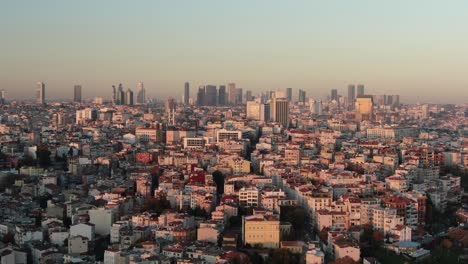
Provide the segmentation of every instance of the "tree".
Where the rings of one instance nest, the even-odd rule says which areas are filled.
[[[346,257],[336,259],[335,261],[331,262],[331,264],[356,264],[359,262],[354,261],[351,257],[347,256],[344,256]]]
[[[51,153],[48,148],[47,146],[43,145],[37,147],[36,154],[38,161],[39,165],[44,168],[46,168],[50,166],[51,165],[51,161],[50,157]]]
[[[158,195],[158,197],[149,197],[144,200],[143,205],[142,207],[144,211],[155,213],[159,215],[166,209],[170,209],[171,208],[170,203],[167,199],[166,195]]]
[[[229,226],[233,227],[240,226],[241,224],[241,217],[237,216],[231,216],[229,219]]]
[[[27,155],[18,163],[19,167],[26,166],[35,166],[36,164],[36,162],[31,156]]]
[[[296,263],[300,263],[301,259],[298,255],[290,253],[288,250],[282,249],[274,249],[269,252],[269,256],[267,262],[267,263],[276,264],[282,264],[289,263],[291,264]]]
[[[285,221],[291,223],[292,227],[292,232],[289,234],[287,239],[296,240],[294,239],[302,240],[305,233],[304,231],[307,220],[307,214],[304,208],[297,206],[282,206],[280,212],[281,210],[280,217],[281,221]]]
[[[372,244],[373,244],[377,246],[381,246],[383,244],[384,240],[384,234],[382,232],[378,231],[374,231],[372,234]]]
[[[14,243],[14,234],[10,232],[9,232],[3,236],[2,241],[5,244]]]
[[[450,249],[453,245],[453,244],[450,240],[446,239],[444,239],[443,241],[442,239],[441,246],[446,249]]]
[[[201,206],[196,206],[195,209],[189,208],[188,212],[189,214],[194,216],[197,217],[201,217],[206,218],[208,217],[208,213],[203,209],[199,207]]]
[[[319,233],[318,235],[320,239],[320,240],[325,242],[328,241],[328,232],[327,228],[324,227]]]
[[[218,195],[222,195],[224,192],[224,176],[222,172],[218,170],[217,170],[213,172],[212,176],[215,183],[216,184],[217,192]]]

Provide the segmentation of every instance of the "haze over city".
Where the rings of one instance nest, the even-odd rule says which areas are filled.
[[[403,102],[465,103],[468,95],[468,15],[468,1],[391,1],[384,3],[377,1],[221,1],[98,1],[19,1],[0,2],[0,34],[2,38],[0,45],[0,87],[10,99],[33,99],[36,81],[43,81],[47,84],[48,99],[71,98],[73,86],[79,84],[83,86],[83,98],[103,97],[109,99],[111,95],[111,85],[122,82],[126,88],[136,89],[137,81],[144,81],[149,97],[163,98],[170,96],[181,99],[183,83],[188,80],[193,87],[210,84],[218,85],[235,82],[238,86],[256,93],[290,87],[305,90],[310,97],[323,98],[334,88],[344,94],[349,83],[364,83],[368,91],[378,94],[400,94]]]
[[[0,264],[407,264],[468,264],[468,1],[284,0],[192,1],[160,0],[13,0],[0,3]]]

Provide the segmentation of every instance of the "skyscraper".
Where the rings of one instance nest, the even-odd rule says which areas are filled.
[[[373,118],[373,97],[364,95],[363,96],[359,96],[356,98],[355,109],[355,116],[357,121],[370,120],[374,119]]]
[[[235,83],[229,83],[228,86],[228,103],[231,105],[235,105],[236,103],[236,87]]]
[[[185,82],[184,87],[184,95],[183,102],[186,106],[187,105],[189,104],[190,94],[189,86],[189,82]]]
[[[36,95],[37,103],[40,104],[44,104],[45,102],[45,85],[42,81],[38,81],[36,85]]]
[[[205,88],[205,105],[212,106],[216,106],[217,102],[217,87],[214,85],[207,85]]]
[[[298,102],[301,104],[305,104],[306,98],[306,92],[304,90],[300,89],[299,88],[298,98]]]
[[[123,89],[123,85],[121,84],[119,84],[117,94],[117,103],[118,105],[122,105],[125,104],[125,93]]]
[[[6,91],[2,90],[0,92],[0,104],[4,104],[6,103],[5,92]]]
[[[357,92],[356,97],[362,96],[365,95],[364,85],[360,84],[358,84],[357,87]]]
[[[253,99],[252,92],[249,90],[247,90],[245,94],[245,100],[246,102],[254,100]]]
[[[336,100],[334,101],[338,102],[338,93],[337,89],[332,89],[331,92],[331,101]]]
[[[204,106],[205,104],[205,88],[204,86],[200,86],[198,90],[197,97],[197,106]]]
[[[256,120],[260,120],[260,108],[261,104],[260,102],[252,101],[247,101],[246,104],[246,115],[247,119]]]
[[[355,98],[355,85],[351,84],[349,85],[348,86],[348,103],[351,107],[353,105]]]
[[[112,99],[112,104],[117,104],[117,93],[115,85],[112,85],[112,92],[113,90]]]
[[[74,88],[74,102],[81,103],[82,99],[82,86],[80,85],[75,85]]]
[[[270,104],[268,103],[261,103],[260,106],[260,121],[262,121],[266,122],[270,121]]]
[[[166,101],[165,106],[165,110],[166,114],[170,115],[171,114],[176,110],[176,105],[177,107],[176,100],[172,98],[167,98]]]
[[[220,85],[218,91],[218,105],[222,106],[226,105],[226,86],[224,85]]]
[[[286,93],[287,99],[290,103],[292,100],[292,88],[286,88]]]
[[[271,99],[270,106],[270,116],[272,120],[272,121],[280,123],[283,127],[287,128],[289,124],[289,103],[287,99],[288,98],[281,97],[277,97],[275,94],[275,97]]]
[[[242,104],[243,100],[243,89],[241,88],[236,88],[236,93],[235,104],[237,105]]]
[[[140,104],[145,104],[146,102],[146,90],[145,90],[143,82],[138,82],[137,89],[138,89],[137,94],[137,103]]]
[[[128,105],[134,105],[134,100],[133,91],[131,89],[127,89],[125,96],[125,104]]]

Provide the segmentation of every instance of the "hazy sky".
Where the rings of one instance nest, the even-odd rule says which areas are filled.
[[[143,80],[150,96],[181,96],[184,82],[190,80],[193,96],[198,85],[236,82],[239,87],[256,91],[293,87],[295,98],[299,88],[305,89],[308,96],[322,97],[335,87],[345,96],[347,83],[364,83],[367,91],[378,94],[401,94],[403,102],[468,102],[468,1],[464,0],[400,0],[377,1],[373,0],[274,1],[170,0],[163,1],[113,0],[0,0],[0,89],[6,90],[8,98],[33,98],[36,80],[45,80],[48,98],[71,98],[74,84],[83,84],[83,97],[110,96],[112,84],[122,82],[124,86],[136,89],[137,80]]]

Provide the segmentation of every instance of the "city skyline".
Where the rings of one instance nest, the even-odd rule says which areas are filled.
[[[344,3],[337,1],[318,2],[312,1],[298,1],[294,6],[288,3],[269,1],[267,6],[261,2],[239,1],[235,3],[218,3],[211,1],[199,1],[182,5],[159,1],[145,1],[145,9],[137,4],[115,1],[110,5],[105,1],[58,2],[46,1],[28,3],[27,9],[23,1],[9,1],[1,4],[1,23],[9,26],[0,28],[4,41],[1,48],[0,85],[9,98],[31,98],[31,88],[38,79],[48,84],[48,98],[68,98],[70,93],[67,87],[80,82],[85,97],[105,96],[111,83],[122,82],[136,90],[136,83],[140,80],[145,82],[149,95],[161,97],[181,97],[180,87],[187,79],[195,88],[200,85],[238,83],[240,87],[255,92],[290,87],[305,90],[309,96],[327,95],[330,89],[344,90],[349,83],[363,83],[376,93],[400,94],[408,102],[462,103],[468,86],[468,54],[465,48],[468,41],[465,11],[468,3],[464,2],[450,5],[436,1],[393,1],[385,4],[363,1]],[[86,13],[86,19],[70,19],[74,13]],[[31,19],[37,11],[42,14],[41,19]],[[212,39],[207,45],[200,39]],[[29,45],[33,38],[35,45]]]
[[[0,263],[189,264],[319,264],[468,263],[468,27],[468,1],[405,0],[383,1],[362,0],[232,1],[96,0],[68,1],[47,0],[35,1],[0,1],[0,203]]]
[[[237,83],[233,83],[240,89],[251,94],[251,96],[258,97],[264,92],[272,91],[270,92],[281,91],[287,93],[288,89],[292,89],[293,92],[292,97],[295,101],[300,99],[298,93],[304,92],[306,95],[305,99],[310,98],[318,100],[326,100],[331,98],[330,92],[337,91],[337,95],[341,98],[347,99],[349,94],[349,86],[353,86],[357,88],[355,98],[358,94],[359,86],[362,85],[366,88],[365,95],[371,95],[375,96],[386,95],[397,95],[391,91],[383,92],[370,88],[365,84],[353,84],[349,83],[343,87],[326,89],[309,89],[302,87],[294,87],[296,88],[285,87],[258,89],[247,89],[242,87]],[[97,98],[102,98],[107,101],[111,102],[113,97],[113,88],[115,85],[110,85],[106,91],[101,91],[96,93],[95,89],[82,87],[84,85],[72,85],[69,87],[63,88],[57,93],[50,92],[50,86],[47,81],[40,80],[34,82],[33,89],[37,90],[37,82],[44,83],[47,87],[47,96],[44,101],[56,102],[57,101],[74,101],[75,93],[74,91],[76,86],[84,89],[79,92],[83,100],[91,101]],[[192,87],[196,86],[198,87],[213,86],[217,88],[225,87],[233,82],[228,82],[216,84],[197,82],[199,86],[187,81],[181,84],[183,85],[178,87],[178,91],[171,90],[159,93],[150,88],[148,94],[146,87],[144,88],[145,100],[154,99],[163,101],[167,98],[173,98],[182,103],[184,102],[185,90],[185,86],[188,82]],[[403,93],[398,95],[403,96],[401,102],[407,104],[419,104],[423,103],[448,104],[452,103],[459,104],[467,103],[462,96],[457,100],[445,100],[442,98],[431,100],[419,100],[425,97],[408,97]],[[30,93],[25,97],[14,97],[15,92],[11,93],[8,89],[4,89],[2,93],[6,94],[5,99],[11,101],[35,101],[38,96]],[[125,93],[129,89],[138,91],[141,81],[137,81],[135,85],[129,85],[125,82],[120,82],[126,88]],[[197,92],[191,89],[189,90],[190,98],[196,101],[197,97]],[[230,99],[226,93],[226,100]],[[139,99],[135,97],[135,100]]]

